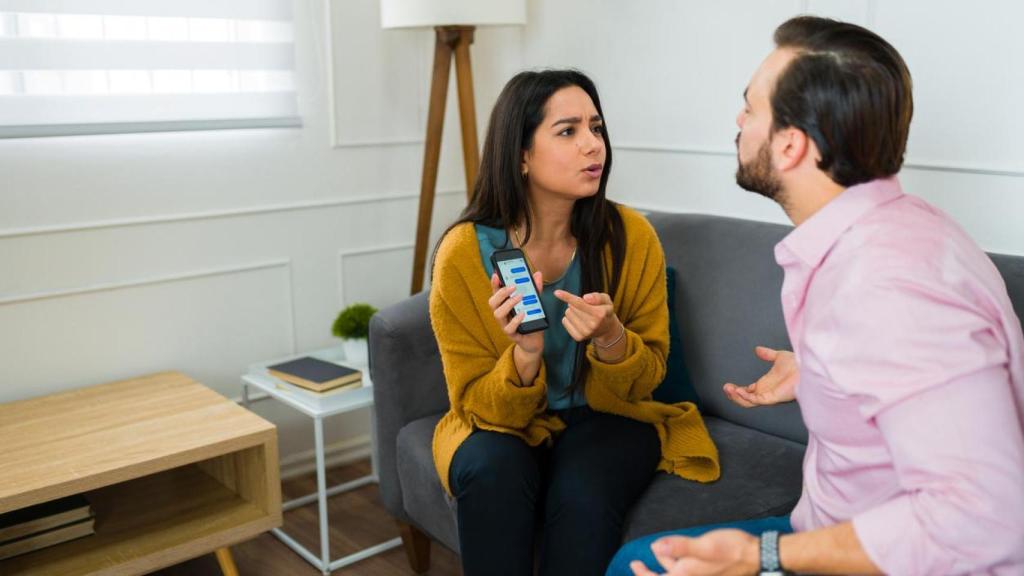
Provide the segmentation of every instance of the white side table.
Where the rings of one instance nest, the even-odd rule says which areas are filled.
[[[278,359],[251,365],[247,374],[242,377],[242,400],[247,408],[250,403],[248,388],[252,387],[312,418],[314,425],[317,482],[317,492],[282,503],[282,510],[287,511],[314,502],[318,503],[319,513],[320,554],[319,558],[279,528],[273,528],[272,533],[303,558],[326,575],[340,568],[401,545],[401,538],[395,538],[332,561],[330,557],[327,506],[328,497],[377,482],[379,478],[376,457],[375,412],[373,406],[372,384],[367,364],[345,363],[343,349],[338,347]],[[370,407],[371,425],[371,474],[333,487],[326,487],[323,423],[325,418],[359,409]],[[319,394],[284,382],[269,375],[265,367],[303,356],[310,356],[329,361],[341,362],[363,371],[363,387]]]

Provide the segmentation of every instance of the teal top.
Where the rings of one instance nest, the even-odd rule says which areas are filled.
[[[556,288],[579,296],[581,288],[581,272],[578,258],[574,257],[562,277],[550,282],[546,281],[540,297],[549,325],[544,334],[544,344],[543,357],[547,373],[547,396],[549,409],[556,410],[586,405],[585,397],[579,392],[570,399],[568,391],[573,378],[576,349],[577,344],[568,333],[561,322],[568,305],[554,296]],[[494,272],[490,259],[491,255],[495,250],[512,247],[505,230],[477,224],[475,228],[483,264],[489,279]]]

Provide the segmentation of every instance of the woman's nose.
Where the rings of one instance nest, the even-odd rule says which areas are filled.
[[[592,130],[587,130],[587,136],[584,136],[580,145],[582,151],[588,155],[601,148],[604,144],[603,138],[599,134],[595,134]]]

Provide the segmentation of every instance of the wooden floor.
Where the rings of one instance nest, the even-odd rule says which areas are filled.
[[[393,519],[378,502],[378,489],[376,485],[370,485],[329,498],[328,511],[332,560],[355,551],[398,536],[398,528]],[[271,534],[266,533],[253,540],[231,547],[240,576],[320,576],[319,572]],[[391,576],[412,575],[403,547],[399,547],[333,572],[340,576]],[[285,531],[310,550],[319,551],[317,507],[315,503],[284,513]],[[215,556],[210,554],[154,573],[163,576],[221,576]],[[429,576],[461,576],[461,570],[457,556],[439,544],[433,542]],[[368,460],[327,470],[328,487],[368,474],[370,466]],[[283,500],[295,498],[315,491],[315,473],[283,482]]]

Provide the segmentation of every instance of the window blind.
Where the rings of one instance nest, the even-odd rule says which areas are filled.
[[[64,135],[232,128],[299,126],[295,89],[291,0],[0,0],[0,138]]]

